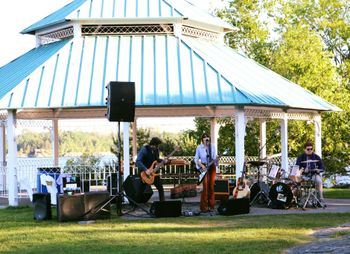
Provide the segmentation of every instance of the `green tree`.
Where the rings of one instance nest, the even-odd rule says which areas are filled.
[[[268,14],[274,5],[274,1],[260,0],[234,0],[229,2],[229,7],[223,10],[218,11],[217,15],[230,23],[236,28],[233,32],[226,35],[226,40],[228,45],[233,48],[241,51],[251,58],[264,65],[265,66],[269,66],[271,54],[274,44],[273,40],[270,39],[269,22],[270,19]]]

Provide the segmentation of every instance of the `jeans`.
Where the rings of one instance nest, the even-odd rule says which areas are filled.
[[[315,189],[317,190],[319,197],[319,198],[323,200],[323,187],[322,176],[318,174],[316,174],[312,176],[312,179],[315,183]]]
[[[161,181],[160,176],[156,176],[154,179],[154,183],[153,183],[156,188],[157,188],[159,195],[159,201],[163,201],[165,200],[164,193],[164,189]],[[148,184],[142,183],[140,190],[141,194],[143,194],[147,185]]]

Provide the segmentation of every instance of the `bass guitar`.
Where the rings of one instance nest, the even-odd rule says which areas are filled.
[[[180,150],[180,147],[177,147],[168,155],[159,163],[156,161],[154,161],[148,169],[147,169],[149,173],[148,175],[145,171],[142,171],[140,175],[141,177],[142,182],[147,184],[149,185],[153,184],[155,177],[159,175],[158,171],[163,167],[166,161],[178,151]]]
[[[250,191],[249,186],[248,186],[244,177],[245,173],[245,165],[243,168],[241,177],[238,178],[237,184],[233,191],[233,198],[235,199],[246,198],[250,196]]]

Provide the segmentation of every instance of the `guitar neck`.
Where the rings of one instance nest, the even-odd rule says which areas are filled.
[[[155,172],[159,170],[160,168],[164,166],[164,162],[166,158],[167,159],[174,155],[177,150],[178,149],[174,149],[173,151],[162,160],[163,161],[158,164],[157,165],[154,170]]]

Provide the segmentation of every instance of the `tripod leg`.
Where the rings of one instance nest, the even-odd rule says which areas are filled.
[[[145,212],[146,214],[150,215],[149,211],[146,210],[146,209],[141,206],[136,202],[128,196],[126,194],[122,193],[121,195],[124,197],[125,197],[131,202],[129,203],[133,203],[134,206],[139,208]]]

